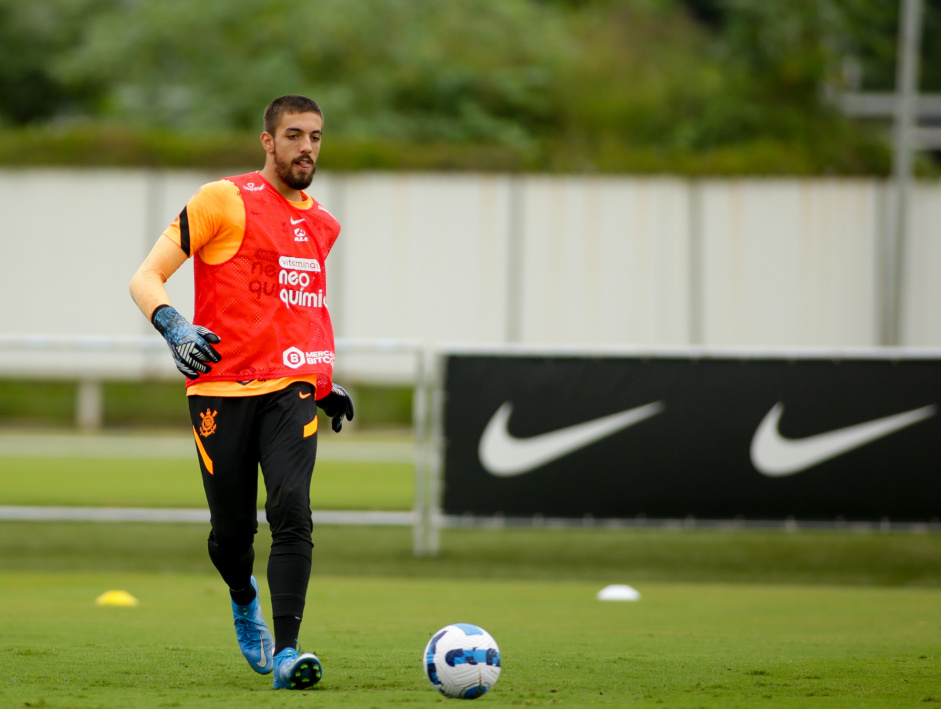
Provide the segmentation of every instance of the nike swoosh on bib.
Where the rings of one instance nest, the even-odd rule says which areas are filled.
[[[767,414],[756,431],[751,444],[751,461],[758,472],[768,477],[781,477],[801,472],[823,462],[848,452],[933,416],[937,411],[936,406],[932,405],[800,439],[789,439],[782,436],[777,428],[785,407],[779,401]]]
[[[481,464],[488,473],[500,477],[510,477],[526,473],[598,441],[618,431],[638,423],[659,413],[664,409],[662,402],[656,402],[590,421],[524,439],[512,436],[509,432],[507,426],[513,408],[511,402],[505,402],[489,421],[481,437],[478,453]]]

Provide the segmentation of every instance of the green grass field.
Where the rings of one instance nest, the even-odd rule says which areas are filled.
[[[495,689],[477,702],[492,707],[912,707],[941,702],[941,535],[888,532],[668,529],[448,529],[442,533],[442,554],[432,559],[411,556],[411,530],[403,527],[318,526],[315,530],[314,568],[301,642],[324,661],[324,681],[305,693],[273,692],[268,678],[253,674],[237,650],[225,591],[204,553],[207,525],[0,520],[0,707],[103,708],[335,706],[339,707],[438,706],[445,702],[422,677],[420,654],[431,633],[450,622],[468,621],[487,627],[501,645],[505,669]],[[200,484],[189,461],[0,456],[0,504],[202,507]],[[408,464],[323,461],[316,471],[315,506],[325,509],[407,509],[413,482]],[[594,594],[613,582],[633,585],[643,595],[638,602],[599,602]],[[135,608],[97,607],[94,599],[109,589],[127,590],[141,601]],[[264,574],[269,536],[264,525],[258,533],[256,570],[269,612]]]
[[[452,621],[476,622],[492,632],[502,647],[504,670],[496,689],[481,700],[490,706],[853,707],[905,707],[941,700],[941,608],[937,592],[918,589],[669,583],[637,584],[643,598],[637,602],[598,602],[594,596],[599,586],[589,581],[545,581],[490,579],[313,575],[302,643],[320,656],[326,669],[322,684],[301,696],[270,690],[269,679],[253,674],[237,651],[223,587],[210,573],[81,572],[16,571],[3,573],[4,628],[0,638],[5,680],[0,686],[0,701],[4,707],[276,707],[301,705],[367,707],[438,705],[440,699],[421,675],[420,653],[431,633]],[[136,608],[96,607],[93,600],[113,587],[129,591],[141,601]]]
[[[204,508],[205,500],[198,466],[195,460],[176,459],[82,458],[0,457],[3,468],[0,505],[26,505]],[[414,476],[412,465],[405,463],[324,461],[317,464],[312,494],[317,509],[402,510],[412,509]],[[259,508],[264,507],[264,486],[259,483]]]
[[[111,707],[284,707],[311,703],[325,707],[438,706],[442,701],[421,676],[420,653],[430,633],[449,622],[473,621],[489,629],[501,644],[505,670],[495,690],[479,701],[491,706],[647,707],[905,707],[941,700],[941,594],[934,588],[761,582],[762,572],[778,558],[782,576],[814,565],[796,560],[798,548],[822,547],[817,563],[842,549],[846,535],[690,532],[520,531],[451,530],[445,533],[441,559],[413,559],[408,530],[329,527],[316,531],[315,563],[302,642],[321,656],[327,673],[320,687],[300,695],[271,691],[267,679],[251,673],[235,647],[225,592],[205,559],[203,525],[0,522],[0,597],[4,611],[0,647],[5,679],[0,685],[0,706],[93,709]],[[631,582],[643,595],[637,603],[598,602],[594,596],[604,584]],[[137,608],[97,608],[93,599],[110,588],[126,590],[141,600]],[[887,538],[895,553],[924,538],[911,535],[854,535],[855,551]],[[761,547],[749,555],[761,564],[750,574],[727,559],[735,543]],[[739,576],[740,583],[645,579],[707,576]],[[676,559],[686,554],[700,559],[689,574]],[[264,569],[265,531],[260,532],[258,569]],[[830,581],[848,580],[831,570]]]

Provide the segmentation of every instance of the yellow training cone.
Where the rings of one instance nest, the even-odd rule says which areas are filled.
[[[122,590],[108,590],[96,599],[96,605],[103,606],[118,606],[129,607],[138,605],[138,600],[133,596],[127,592]]]

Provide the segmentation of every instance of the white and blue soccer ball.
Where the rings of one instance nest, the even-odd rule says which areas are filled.
[[[451,698],[474,699],[483,695],[493,687],[501,673],[501,657],[499,648],[493,637],[485,630],[475,625],[464,623],[458,623],[444,627],[433,635],[426,646],[423,658],[425,674],[435,689],[445,696]]]

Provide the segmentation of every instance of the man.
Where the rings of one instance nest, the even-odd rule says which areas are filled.
[[[353,420],[353,403],[343,388],[333,383],[334,339],[326,300],[325,260],[341,229],[338,221],[305,191],[315,175],[323,130],[323,114],[314,100],[289,94],[273,101],[265,111],[261,141],[266,154],[263,170],[204,184],[160,238],[131,281],[131,296],[167,342],[178,369],[187,377],[187,393],[196,446],[211,518],[208,547],[211,560],[230,589],[237,637],[243,654],[254,671],[274,675],[274,688],[304,689],[319,681],[323,671],[316,655],[298,652],[297,645],[311,567],[310,487],[316,452],[318,404],[332,420],[332,428],[339,433],[343,417]],[[253,539],[258,527],[256,505],[259,464],[267,492],[266,513],[272,537],[267,576],[271,597],[274,637],[262,616],[257,582],[253,576]],[[192,325],[172,307],[163,283],[190,257],[194,257],[195,317]]]

